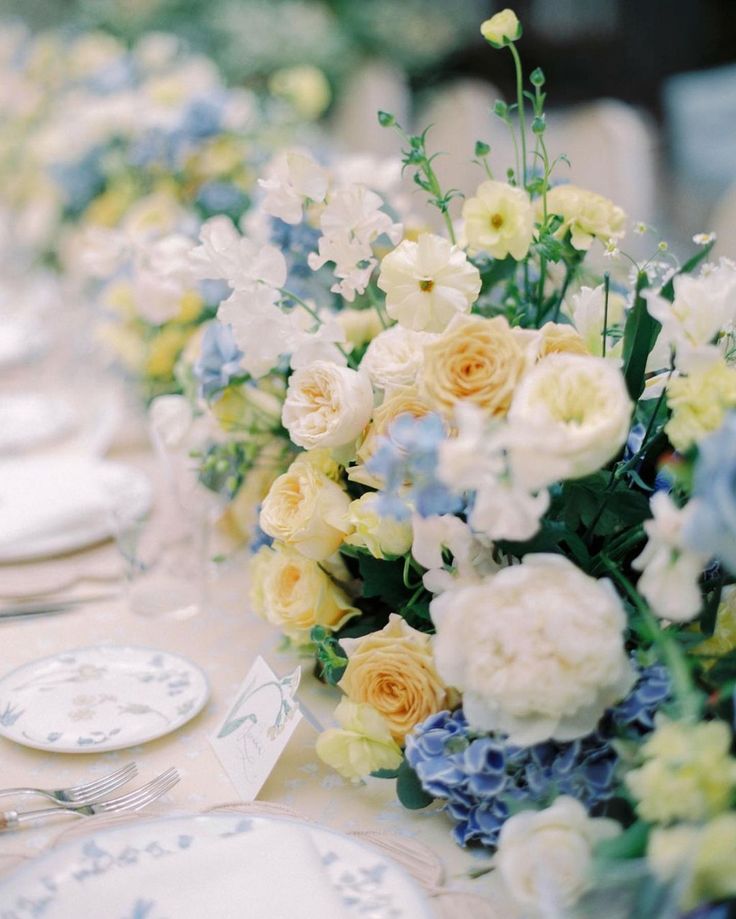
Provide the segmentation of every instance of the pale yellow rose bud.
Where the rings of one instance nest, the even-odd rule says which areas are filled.
[[[387,556],[399,556],[405,554],[411,548],[413,536],[411,521],[402,521],[380,514],[377,508],[379,497],[377,493],[369,492],[352,502],[349,511],[349,522],[354,529],[345,541],[354,546],[366,547],[374,557],[381,559]]]
[[[480,30],[483,37],[495,48],[500,48],[519,39],[522,33],[522,27],[514,11],[509,8],[506,8],[481,24]]]

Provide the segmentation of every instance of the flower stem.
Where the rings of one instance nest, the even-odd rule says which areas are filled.
[[[508,46],[513,58],[516,72],[517,100],[517,113],[518,117],[521,146],[522,188],[526,188],[527,163],[526,162],[526,136],[525,113],[525,105],[523,91],[523,74],[521,61],[517,49],[512,41]]]

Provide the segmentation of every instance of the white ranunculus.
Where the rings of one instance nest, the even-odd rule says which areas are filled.
[[[436,336],[430,333],[418,332],[396,325],[379,333],[369,345],[361,363],[361,370],[367,373],[374,387],[380,390],[388,391],[397,387],[414,385],[423,364],[425,345],[435,340]]]
[[[515,41],[521,36],[522,28],[517,16],[511,8],[505,8],[481,24],[481,34],[492,46],[498,48]]]
[[[501,829],[495,863],[505,889],[527,917],[562,916],[578,901],[592,881],[591,872],[595,845],[620,833],[622,828],[614,819],[589,817],[584,806],[571,796],[561,796],[549,807],[540,811],[524,811],[509,818]]]
[[[642,553],[633,561],[632,566],[642,572],[637,587],[656,615],[668,620],[679,622],[692,620],[700,611],[703,603],[698,581],[709,556],[689,550],[682,539],[682,530],[695,507],[691,503],[680,510],[666,492],[656,492],[649,502],[654,517],[643,524],[649,540]]]
[[[481,731],[499,731],[509,734],[511,743],[526,746],[549,740],[568,741],[592,732],[604,711],[626,695],[635,679],[624,645],[626,618],[623,605],[609,581],[592,579],[563,556],[547,554],[527,555],[521,564],[503,569],[480,585],[447,592],[432,601],[430,611],[437,630],[435,650],[438,670],[446,683],[462,691],[464,710],[471,727]]]
[[[442,332],[455,315],[467,313],[479,295],[481,284],[480,273],[468,260],[464,251],[438,235],[425,233],[420,235],[417,241],[405,240],[383,258],[377,284],[386,294],[387,313],[404,327],[417,331]]]
[[[318,447],[343,447],[355,441],[369,422],[373,409],[373,392],[368,376],[354,370],[324,361],[316,361],[310,365],[299,369],[291,376],[283,409],[282,420],[293,441],[306,449]]]
[[[534,213],[529,194],[523,189],[493,180],[487,180],[479,185],[475,195],[465,201],[462,213],[465,224],[465,234],[470,250],[486,252],[494,258],[502,259],[510,255],[517,261],[525,257],[532,242],[534,230]]]
[[[548,356],[523,377],[514,394],[508,416],[511,425],[510,453],[513,469],[521,484],[532,490],[546,486],[558,480],[579,478],[595,472],[616,456],[625,443],[630,429],[632,406],[621,370],[606,359],[562,352]]]

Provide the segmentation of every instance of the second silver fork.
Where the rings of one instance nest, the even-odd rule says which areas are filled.
[[[69,804],[62,806],[22,812],[12,810],[0,813],[0,832],[19,828],[28,824],[62,815],[79,816],[90,816],[98,814],[114,814],[140,810],[159,798],[171,789],[181,779],[176,768],[170,768],[150,782],[127,794],[108,800],[86,805]]]
[[[5,789],[0,789],[0,798],[7,797],[42,797],[62,805],[68,804],[79,805],[91,804],[97,801],[131,781],[137,774],[137,767],[136,763],[130,763],[118,770],[99,779],[69,787],[54,790],[29,787],[21,787]]]

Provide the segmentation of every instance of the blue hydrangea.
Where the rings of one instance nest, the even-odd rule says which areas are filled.
[[[405,414],[398,416],[389,429],[389,436],[381,439],[378,448],[366,465],[367,471],[381,479],[382,487],[379,493],[378,506],[380,513],[400,519],[408,519],[413,507],[420,516],[457,513],[463,509],[464,501],[437,478],[438,452],[440,444],[447,437],[443,420],[436,414],[429,414],[420,418]]]
[[[204,329],[201,345],[200,356],[193,366],[193,372],[200,385],[200,394],[208,400],[227,386],[232,378],[242,373],[240,363],[243,353],[238,347],[229,326],[219,322],[213,322]]]
[[[289,224],[277,218],[271,220],[271,243],[284,254],[287,265],[287,279],[285,287],[303,299],[318,299],[322,303],[335,279],[329,269],[325,267],[315,271],[308,265],[308,255],[317,250],[320,231],[304,222],[294,225]]]
[[[736,410],[728,413],[723,424],[718,430],[701,441],[698,448],[698,458],[695,465],[693,488],[694,507],[692,516],[686,525],[684,532],[685,542],[694,549],[719,559],[732,574],[736,574]]]
[[[198,205],[207,211],[214,214],[226,213],[233,214],[239,213],[244,210],[247,203],[247,197],[243,191],[231,182],[217,181],[212,181],[203,184],[198,191],[196,201]]]
[[[416,727],[406,740],[406,757],[427,793],[445,801],[445,809],[455,822],[453,834],[460,846],[475,842],[494,847],[501,829],[516,804],[544,805],[559,794],[572,796],[591,809],[612,796],[618,756],[611,742],[615,736],[641,736],[652,729],[656,711],[669,696],[670,688],[665,667],[656,665],[641,671],[639,679],[629,696],[604,716],[596,731],[582,738],[563,743],[550,741],[527,747],[513,746],[503,735],[477,735],[470,730],[462,709],[434,714]]]

